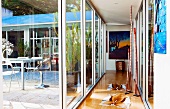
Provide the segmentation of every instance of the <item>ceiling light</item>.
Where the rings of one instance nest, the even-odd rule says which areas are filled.
[[[113,4],[117,4],[119,3],[115,3]]]

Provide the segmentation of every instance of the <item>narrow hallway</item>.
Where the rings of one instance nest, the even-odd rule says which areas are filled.
[[[124,95],[125,91],[126,90],[113,90],[109,91],[107,90],[108,86],[108,84],[114,83],[121,84],[126,84],[126,72],[121,72],[111,71],[107,71],[106,73],[95,87],[82,103],[78,108],[79,109],[120,109],[119,107],[113,106],[104,106],[99,104],[102,102],[103,98],[107,97],[110,94],[114,94],[123,93]],[[132,95],[134,95],[134,93],[133,93],[131,93],[126,95],[129,96],[131,101],[131,104],[129,109],[145,109],[144,105],[140,97],[136,97]],[[134,84],[133,86],[133,92],[134,92]]]

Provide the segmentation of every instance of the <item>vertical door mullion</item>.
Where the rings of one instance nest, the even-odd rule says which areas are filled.
[[[96,73],[95,68],[96,68],[95,65],[95,33],[96,35],[95,30],[95,10],[92,10],[92,83],[94,86],[95,82],[95,74],[96,76],[95,71]]]
[[[104,34],[103,39],[104,39],[103,43],[104,49],[103,48],[104,52],[103,50],[104,58],[103,56],[104,62],[103,61],[104,64],[104,74],[106,71],[106,48],[107,50],[106,46],[107,42],[106,41],[106,24],[104,24],[104,31],[103,29]]]
[[[142,77],[143,81],[143,90],[142,88],[143,93],[142,98],[145,99],[145,79],[146,65],[146,54],[145,56],[146,52],[146,8],[145,3],[146,5],[146,0],[143,0],[143,36],[142,34],[143,40],[143,79]]]
[[[139,61],[140,63],[140,59],[139,46],[139,33],[140,29],[139,22],[139,12],[137,15],[137,29],[136,27],[137,32],[136,30],[137,34],[136,38],[137,40],[136,39],[137,43],[136,41],[137,45],[137,54],[138,66],[137,64],[138,68],[138,72],[137,70],[138,74],[138,79],[137,84],[139,87],[139,80],[140,80],[139,76],[140,66]]]
[[[59,85],[60,93],[59,91],[60,95],[59,98],[60,104],[59,102],[60,106],[60,109],[66,109],[67,104],[66,103],[67,90],[66,85],[67,80],[66,76],[67,78],[66,71],[66,66],[65,68],[66,64],[66,0],[58,0],[58,22],[59,38]]]
[[[101,75],[101,54],[100,49],[101,51],[101,45],[100,47],[101,43],[101,18],[99,16],[98,21],[98,70],[99,68],[98,75],[100,79]]]
[[[145,93],[145,97],[147,101],[148,99],[148,67],[149,57],[148,59],[149,54],[148,49],[149,51],[148,47],[149,49],[148,45],[149,46],[148,40],[149,36],[148,31],[149,31],[148,24],[149,19],[148,15],[148,11],[149,11],[148,7],[149,3],[148,5],[148,0],[146,0],[146,33],[145,31],[146,35],[145,34],[146,38],[146,51],[145,49],[146,53],[146,57],[145,58],[146,64],[144,65],[146,65],[145,69],[146,69],[145,73],[146,71],[145,75],[145,79],[147,79],[143,82],[145,82],[145,88],[146,86]]]
[[[139,45],[140,49],[139,53],[140,55],[140,72],[139,77],[140,75],[139,79],[140,77],[140,88],[141,86],[141,76],[142,66],[141,68],[142,60],[142,54],[141,56],[142,50],[142,30],[143,32],[142,23],[142,12],[139,13],[140,19],[139,20],[140,24],[139,22],[140,26],[140,40],[139,38],[140,45],[139,43],[140,47]]]
[[[86,92],[86,33],[84,32],[86,32],[85,28],[86,30],[85,25],[86,27],[85,22],[85,0],[81,0],[81,90],[82,88],[81,92],[82,90],[82,95],[85,96]]]
[[[104,23],[102,23],[102,74],[104,74],[104,52],[105,54],[104,49]]]

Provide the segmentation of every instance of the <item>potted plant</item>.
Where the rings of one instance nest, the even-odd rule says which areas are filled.
[[[30,48],[28,42],[27,44],[27,40],[24,45],[24,41],[22,39],[18,39],[18,44],[17,45],[18,49],[18,53],[19,57],[24,57],[22,56],[26,57],[29,56],[30,58]]]
[[[77,80],[78,72],[80,72],[81,55],[81,48],[80,31],[78,25],[78,23],[74,23],[76,24],[72,24],[71,29],[67,25],[66,31],[67,35],[66,33],[66,68],[68,76],[67,75],[68,83],[69,83],[73,85],[77,84],[78,81]]]

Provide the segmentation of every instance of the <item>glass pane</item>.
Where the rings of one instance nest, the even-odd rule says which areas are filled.
[[[92,25],[92,19],[91,21],[92,17],[92,10],[88,4],[86,2],[86,63],[87,61],[86,66],[86,82],[87,90],[89,90],[92,85],[92,27],[91,29]]]
[[[20,108],[46,108],[48,107],[58,109],[60,104],[59,97],[59,75],[58,62],[59,53],[58,52],[58,29],[57,25],[58,21],[58,0],[1,0],[2,6],[2,36],[4,39],[4,49],[3,47],[4,54],[4,58],[7,58],[2,62],[4,63],[3,70],[3,76],[4,80],[3,91],[9,93],[3,93],[4,98],[4,102],[8,102],[8,107],[18,108],[15,104],[17,103],[17,106],[21,106]],[[8,47],[6,44],[8,40],[13,46]],[[70,101],[71,97],[69,97],[68,101]],[[9,64],[10,62],[10,66],[5,64]],[[9,50],[12,51],[10,54]]]
[[[80,0],[66,0],[66,22],[67,20],[66,27],[66,63],[67,81],[67,96],[71,98],[72,96],[72,98],[69,103],[68,101],[67,103],[70,109],[71,108],[75,105],[82,96],[81,80],[81,43],[81,30],[80,19],[81,15],[80,13],[80,9],[81,3],[80,5]],[[70,23],[73,22],[75,23]]]
[[[154,97],[153,99],[154,92],[153,88],[154,82],[153,84],[154,80],[153,82],[154,75],[153,68],[154,59],[153,61],[154,57],[152,56],[154,56],[153,49],[153,44],[154,28],[154,16],[153,18],[154,14],[154,1],[152,0],[147,1],[149,2],[149,8],[148,13],[149,13],[148,17],[149,15],[148,23],[149,21],[148,28],[149,30],[148,31],[149,35],[148,33],[148,60],[149,58],[148,63],[148,100],[150,104],[152,107],[153,109],[153,101]]]
[[[104,72],[103,68],[104,70],[104,64],[103,66],[104,62],[103,64],[104,60],[103,55],[104,54],[103,51],[103,23],[101,21],[101,31],[100,29],[101,35],[100,34],[101,40],[100,45],[101,59],[100,63],[101,65],[101,71],[102,75]]]
[[[99,78],[99,69],[100,71],[99,67],[100,63],[99,65],[99,51],[100,53],[99,49],[100,51],[99,46],[99,33],[98,35],[99,31],[99,18],[97,14],[95,14],[95,68],[96,66],[95,72],[96,76],[95,74],[96,81],[96,83]]]
[[[143,9],[142,11],[143,7],[140,12],[140,78],[139,76],[140,80],[140,85],[139,83],[141,91],[143,92]]]

